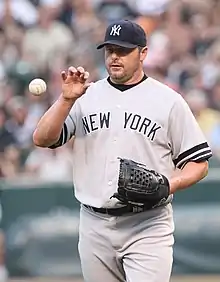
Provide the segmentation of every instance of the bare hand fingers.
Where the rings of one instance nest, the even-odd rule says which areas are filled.
[[[84,79],[87,80],[88,79],[90,74],[89,73],[88,71],[85,71],[84,75]]]
[[[67,78],[66,72],[64,71],[62,71],[61,74],[62,79],[64,82]]]
[[[89,77],[89,72],[85,71],[84,73],[80,75],[80,80],[81,82],[85,82]]]
[[[72,76],[77,73],[77,71],[75,67],[72,66],[68,68],[68,75]]]
[[[88,74],[86,74],[87,73],[83,67],[79,66],[77,69],[77,75],[79,75],[80,81],[83,82],[87,79],[88,79]],[[86,75],[85,77],[85,73]]]
[[[81,74],[84,74],[85,71],[83,67],[79,66],[78,68],[77,66],[77,71],[80,77]]]
[[[63,81],[69,82],[70,81],[77,80],[82,83],[84,83],[89,77],[89,72],[85,71],[85,69],[84,68],[80,66],[76,68],[72,66],[68,68],[67,72],[64,71],[61,73]]]

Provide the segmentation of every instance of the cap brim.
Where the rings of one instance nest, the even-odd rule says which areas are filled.
[[[113,40],[108,40],[110,41],[106,41],[101,44],[97,46],[97,49],[100,49],[109,44],[115,45],[131,49],[133,49],[139,46],[137,45],[121,41]]]

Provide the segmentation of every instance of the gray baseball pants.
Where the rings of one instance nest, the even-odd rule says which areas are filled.
[[[82,206],[80,213],[79,240],[79,251],[84,282],[169,282],[172,268],[173,258],[173,248],[174,240],[173,236],[174,228],[172,207],[169,203],[167,206],[157,208],[153,210],[116,217],[94,212]]]

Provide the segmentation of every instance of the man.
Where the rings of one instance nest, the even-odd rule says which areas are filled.
[[[107,29],[104,42],[98,48],[105,48],[105,65],[110,77],[91,84],[87,83],[88,73],[81,67],[70,67],[67,72],[62,71],[62,93],[57,101],[42,117],[33,135],[34,142],[37,146],[55,148],[64,144],[73,136],[75,136],[73,148],[73,167],[75,194],[81,205],[79,237],[79,251],[84,279],[88,282],[144,281],[153,282],[168,282],[171,274],[173,255],[173,235],[174,227],[171,203],[173,195],[176,191],[189,187],[206,176],[208,171],[208,161],[212,153],[199,127],[186,103],[180,95],[168,87],[144,74],[142,64],[147,55],[146,38],[143,29],[135,23],[126,20],[122,20],[111,24]],[[119,175],[119,170],[128,163],[132,167],[130,160],[143,164],[145,168],[150,169],[150,173],[140,171],[143,166],[125,171]],[[136,172],[127,182],[122,176],[128,175],[130,171]],[[120,184],[119,177],[124,184],[132,180],[137,182],[132,185]],[[158,174],[160,186],[152,184],[152,179],[156,180]],[[130,192],[135,186],[142,189],[138,195],[135,191]],[[141,182],[136,181],[136,173],[140,176]]]

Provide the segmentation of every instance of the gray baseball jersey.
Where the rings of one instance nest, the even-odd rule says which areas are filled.
[[[139,84],[123,92],[114,87],[105,79],[92,84],[83,96],[78,99],[72,108],[64,124],[59,145],[64,145],[74,134],[75,138],[73,149],[73,179],[76,197],[81,203],[96,207],[113,207],[119,204],[116,199],[110,199],[117,189],[119,165],[118,157],[130,159],[144,164],[150,169],[156,170],[169,178],[176,168],[181,168],[189,161],[201,161],[209,158],[212,154],[211,150],[193,115],[184,99],[176,92],[165,85],[150,77]]]
[[[181,168],[189,161],[200,161],[208,159],[212,154],[210,149],[194,117],[184,99],[177,93],[161,83],[151,78],[147,78],[135,86],[131,87],[125,91],[121,91],[112,85],[107,78],[92,84],[84,95],[76,101],[64,124],[58,145],[63,145],[75,134],[73,150],[73,178],[76,198],[82,203],[94,207],[116,207],[120,204],[114,199],[109,199],[117,190],[117,186],[119,171],[119,162],[118,157],[130,159],[145,164],[149,169],[153,169],[165,175],[169,178],[176,168]],[[103,281],[116,282],[132,282],[137,281],[162,282],[168,282],[171,274],[173,258],[174,230],[171,196],[167,200],[168,204],[145,212],[126,214],[122,216],[112,216],[95,212],[90,208],[81,205],[79,232],[79,251],[84,281],[89,282],[99,282]]]

